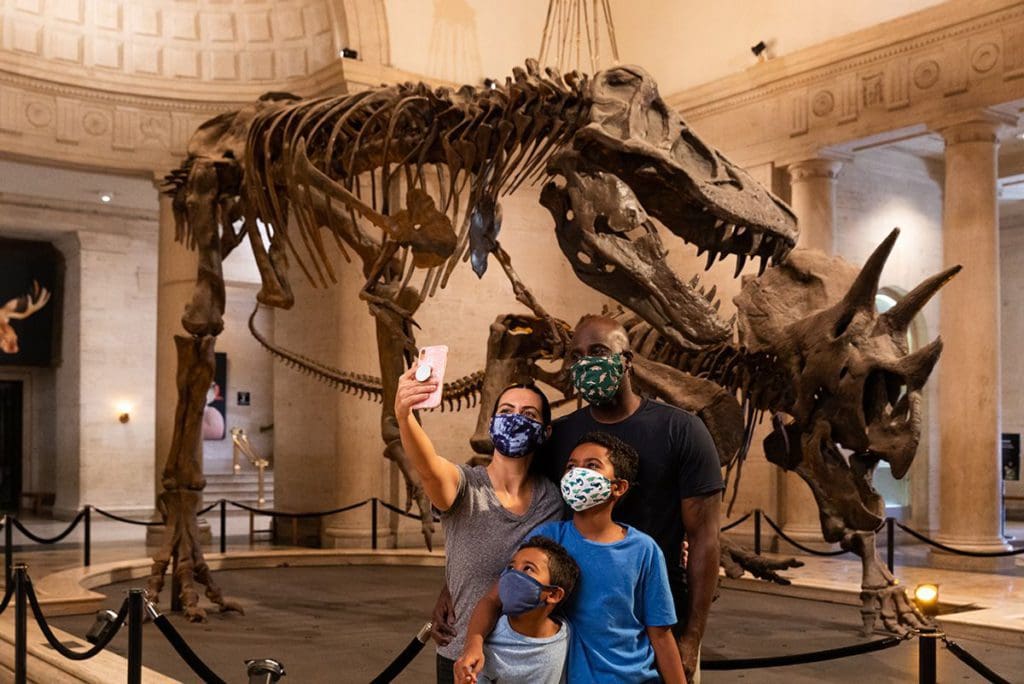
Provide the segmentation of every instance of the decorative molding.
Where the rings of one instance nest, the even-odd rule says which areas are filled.
[[[679,109],[687,121],[744,166],[772,162],[783,166],[808,156],[814,149],[842,146],[894,130],[919,126],[946,112],[974,110],[1024,102],[1020,77],[1024,75],[1024,4],[1018,0],[955,0],[761,64],[735,75],[666,98],[669,104]]]
[[[817,158],[802,161],[791,164],[787,167],[791,184],[796,184],[814,179],[820,179],[837,180],[845,161],[836,159]]]

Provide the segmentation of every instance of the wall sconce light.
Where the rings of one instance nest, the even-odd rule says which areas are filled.
[[[358,52],[355,50],[347,47],[343,47],[339,52],[339,57],[343,58],[354,59],[358,59]]]
[[[927,617],[935,617],[938,613],[938,606],[939,588],[937,584],[929,583],[925,583],[917,586],[914,591],[914,601],[920,611]]]
[[[129,422],[130,418],[130,414],[133,407],[131,403],[126,401],[121,401],[116,404],[116,410],[118,414],[118,419],[120,423],[124,424]]]
[[[109,192],[102,192],[99,196],[100,201],[105,204],[111,203],[113,199],[113,194]]]

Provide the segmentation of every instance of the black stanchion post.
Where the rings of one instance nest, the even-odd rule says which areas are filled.
[[[91,564],[91,505],[86,505],[84,513],[84,529],[83,552],[83,565],[88,568]]]
[[[937,674],[936,669],[936,643],[940,635],[937,629],[933,627],[924,627],[920,629],[918,637],[919,647],[919,684],[936,684],[936,678]]]
[[[895,519],[891,517],[886,517],[887,543],[887,564],[890,572],[894,572],[895,535]]]
[[[14,684],[26,684],[27,678],[27,566],[21,563],[14,567],[15,597],[15,668]]]
[[[372,537],[371,542],[373,551],[378,549],[378,501],[376,497],[371,498],[371,521]]]
[[[12,566],[13,562],[12,554],[13,550],[12,538],[13,532],[13,523],[12,516],[4,516],[4,530],[5,540],[4,545],[5,567],[5,587],[10,587],[13,580]]]
[[[220,546],[220,553],[222,554],[226,553],[226,500],[222,498],[219,503],[220,507],[220,538],[219,542]]]
[[[142,684],[142,651],[144,596],[144,589],[129,589],[128,627],[129,632],[128,655],[128,684]]]
[[[762,513],[760,509],[755,509],[754,516],[754,550],[755,554],[760,555],[762,546],[761,535],[761,525]]]

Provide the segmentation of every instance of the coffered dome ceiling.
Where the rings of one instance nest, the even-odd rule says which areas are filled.
[[[0,0],[0,68],[20,75],[99,90],[188,99],[230,99],[238,85],[267,91],[307,78],[337,61],[340,47],[362,48],[362,58],[386,62],[386,38],[382,8],[378,2],[350,0],[71,0]],[[378,23],[379,35],[360,41]]]

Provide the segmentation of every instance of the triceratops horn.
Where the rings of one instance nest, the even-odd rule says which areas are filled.
[[[956,265],[930,277],[921,283],[886,312],[880,316],[880,321],[886,324],[891,331],[905,331],[914,317],[927,303],[936,292],[940,289],[962,269],[961,265]]]
[[[898,370],[905,377],[908,388],[912,390],[920,389],[925,384],[941,353],[943,346],[941,337],[937,337],[934,341],[913,353],[907,355],[899,359]]]
[[[895,227],[882,243],[875,250],[864,265],[850,289],[845,296],[843,302],[844,308],[848,310],[861,309],[873,310],[875,303],[874,299],[877,292],[880,276],[900,231]]]

